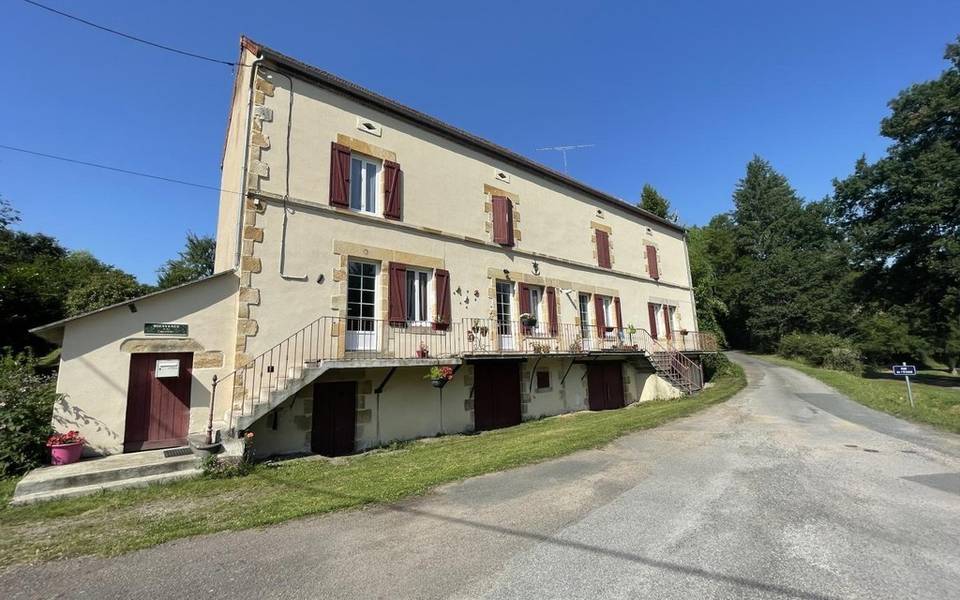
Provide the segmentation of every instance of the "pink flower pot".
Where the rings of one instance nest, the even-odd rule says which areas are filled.
[[[54,465],[61,465],[70,464],[78,461],[82,455],[83,443],[73,443],[75,444],[55,445],[50,446],[51,456],[51,463]]]

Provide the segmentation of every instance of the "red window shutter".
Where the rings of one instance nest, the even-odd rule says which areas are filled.
[[[492,198],[493,212],[494,238],[495,243],[512,247],[514,244],[512,201],[508,198],[500,196],[495,196]]]
[[[451,294],[449,278],[449,271],[442,269],[436,269],[434,274],[436,297],[437,319],[434,323],[434,329],[439,330],[447,330],[451,322]]]
[[[332,144],[330,178],[330,205],[345,208],[349,206],[350,176],[350,168],[351,156],[349,147],[333,142]]]
[[[621,304],[619,297],[614,297],[613,301],[615,309],[616,325],[617,329],[622,331],[623,327],[622,321]]]
[[[520,314],[530,313],[531,309],[530,302],[530,295],[529,288],[526,284],[520,283],[518,286],[519,302]],[[521,325],[522,332],[526,334],[530,333],[530,328]]]
[[[648,270],[651,278],[655,279],[659,279],[659,275],[657,255],[657,250],[654,246],[646,245],[647,255]]]
[[[391,324],[397,326],[406,326],[406,265],[399,263],[391,262],[389,265],[389,289],[388,318]]]
[[[598,263],[600,267],[607,268],[611,267],[609,244],[609,236],[607,232],[599,230],[595,230],[596,239]]]
[[[595,320],[598,337],[604,337],[606,332],[606,327],[604,310],[603,299],[600,295],[594,295],[595,313]]]
[[[550,335],[554,336],[558,335],[559,328],[558,319],[558,310],[556,296],[556,291],[554,287],[546,287],[546,296],[550,331]]]
[[[664,333],[667,340],[672,339],[672,327],[670,321],[669,306],[665,304],[662,307],[665,325],[665,329]]]
[[[403,173],[399,164],[391,161],[384,161],[384,217],[390,219],[397,220],[401,220],[402,216]]]
[[[656,339],[658,336],[656,320],[657,315],[656,306],[652,303],[648,303],[648,309],[649,325],[650,329],[649,331],[652,338]]]

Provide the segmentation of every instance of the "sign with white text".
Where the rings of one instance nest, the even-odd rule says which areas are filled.
[[[917,372],[916,366],[912,365],[893,365],[892,368],[893,374],[899,376],[915,376]]]

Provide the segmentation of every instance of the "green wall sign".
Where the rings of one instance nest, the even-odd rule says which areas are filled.
[[[188,335],[188,324],[170,323],[144,323],[144,335],[163,335],[186,336]]]

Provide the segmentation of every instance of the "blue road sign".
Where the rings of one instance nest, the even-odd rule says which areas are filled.
[[[903,376],[915,376],[917,372],[916,366],[912,365],[893,365],[892,370],[894,375]]]

